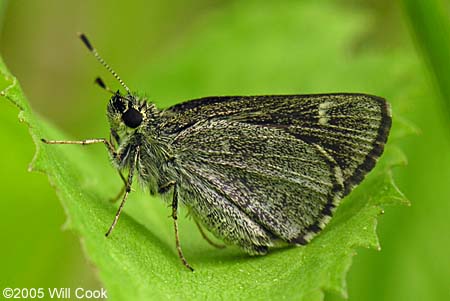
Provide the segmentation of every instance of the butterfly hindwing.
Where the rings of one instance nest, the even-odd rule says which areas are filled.
[[[198,123],[179,135],[172,145],[181,150],[177,156],[177,164],[182,175],[181,179],[186,182],[180,185],[180,199],[185,202],[197,218],[208,217],[201,221],[218,236],[226,239],[230,232],[223,229],[230,225],[240,234],[236,237],[246,237],[247,227],[241,226],[242,221],[247,219],[255,222],[259,227],[258,231],[266,236],[266,232],[273,240],[278,239],[295,244],[304,244],[324,226],[332,210],[343,194],[343,184],[340,168],[317,147],[308,144],[279,129],[246,124],[234,121],[210,120],[202,123]],[[234,212],[236,208],[240,211],[239,218],[236,213],[228,214],[225,218],[234,220],[211,225],[211,222],[223,220],[223,212]],[[255,233],[251,232],[245,246],[257,246],[262,237],[249,238]],[[189,191],[194,186],[199,186],[197,193]]]

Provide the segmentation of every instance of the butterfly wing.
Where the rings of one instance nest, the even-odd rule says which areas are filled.
[[[169,108],[162,128],[166,133],[175,135],[172,145],[176,153],[176,163],[181,176],[180,197],[189,207],[194,215],[211,231],[228,242],[237,244],[250,253],[261,253],[277,239],[296,244],[305,244],[325,225],[339,201],[374,165],[383,148],[390,126],[390,117],[387,103],[381,98],[359,94],[332,94],[326,95],[260,96],[252,97],[217,97],[195,100]]]
[[[333,207],[343,194],[343,184],[339,166],[330,158],[326,156],[318,145],[311,145],[279,129],[245,124],[236,121],[220,120],[211,120],[197,124],[181,134],[174,141],[173,145],[179,152],[176,156],[182,174],[179,192],[182,200],[186,203],[197,218],[218,236],[226,239],[233,234],[237,238],[248,237],[242,246],[252,248],[277,238],[292,243],[304,244],[309,238],[309,234],[322,228]],[[247,220],[253,221],[256,232],[252,229],[249,235],[240,223]],[[238,232],[232,234],[233,229]]]
[[[320,145],[341,167],[344,179],[345,193],[350,192],[352,187],[358,184],[374,166],[378,158],[382,154],[391,126],[391,117],[390,106],[383,98],[365,94],[339,93],[335,94],[243,96],[206,97],[178,104],[166,110],[166,114],[170,116],[161,126],[166,133],[177,133],[202,120],[214,119],[234,120],[249,124],[281,129],[295,137],[308,143]]]

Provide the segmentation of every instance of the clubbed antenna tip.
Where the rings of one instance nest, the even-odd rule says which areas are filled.
[[[83,43],[89,50],[100,63],[114,76],[125,89],[128,93],[132,93],[128,87],[122,80],[118,75],[103,59],[92,45],[85,34],[83,33],[78,33],[79,38],[81,39]],[[102,81],[101,83],[96,80],[97,84],[98,84],[102,87],[106,87]]]
[[[98,77],[95,79],[95,83],[100,87],[112,94],[115,94],[114,91],[111,90],[100,77]]]
[[[101,87],[102,88],[106,90],[108,90],[107,86],[106,85],[100,77],[98,77],[95,79],[95,83]]]
[[[92,46],[92,45],[89,41],[87,37],[84,33],[79,32],[78,35],[79,37],[85,45],[90,51],[93,51],[94,49]]]

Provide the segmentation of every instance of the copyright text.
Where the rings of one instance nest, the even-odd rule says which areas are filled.
[[[13,288],[7,287],[2,290],[2,296],[6,299],[42,299],[46,298],[55,299],[87,299],[96,300],[107,299],[107,291],[103,288],[99,289],[71,288]]]

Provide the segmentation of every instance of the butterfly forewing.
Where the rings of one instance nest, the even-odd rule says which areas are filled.
[[[325,225],[338,201],[371,170],[382,151],[390,126],[390,114],[388,106],[384,99],[364,94],[324,94],[320,95],[292,95],[229,97],[211,97],[190,101],[167,109],[160,130],[166,134],[175,136],[172,145],[177,159],[176,165],[181,175],[180,196],[196,217],[215,234],[226,241],[236,242],[250,253],[263,253],[270,242],[279,239],[291,243],[304,244]]]

